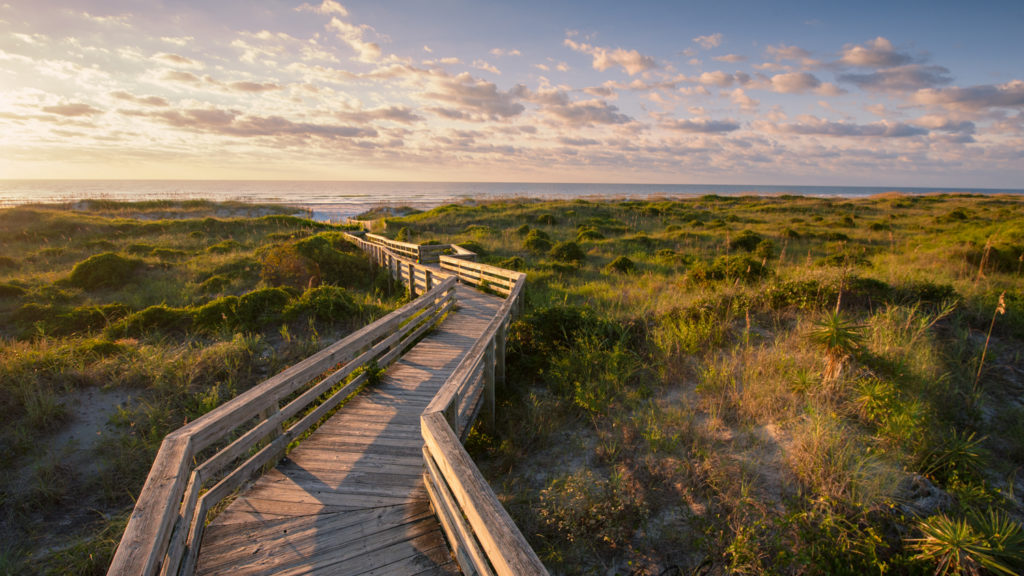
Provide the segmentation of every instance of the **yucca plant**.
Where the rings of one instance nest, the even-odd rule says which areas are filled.
[[[824,378],[828,381],[838,378],[847,359],[860,348],[864,340],[862,327],[837,310],[825,314],[822,318],[815,322],[809,334],[809,340],[822,349],[826,356],[826,366]]]
[[[911,547],[917,551],[915,559],[934,562],[936,566],[935,575],[978,575],[984,571],[1011,576],[1018,574],[1024,562],[1024,535],[1021,531],[1021,525],[998,512],[991,509],[987,515],[972,514],[969,522],[967,518],[953,519],[943,514],[924,519],[918,525],[924,536],[910,541]]]

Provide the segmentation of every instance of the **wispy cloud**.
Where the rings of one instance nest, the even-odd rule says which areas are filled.
[[[655,58],[641,54],[636,50],[627,50],[620,48],[610,49],[581,42],[577,42],[571,38],[564,38],[564,45],[575,51],[593,56],[592,66],[595,70],[603,71],[616,66],[620,67],[630,76],[650,70],[656,67]]]

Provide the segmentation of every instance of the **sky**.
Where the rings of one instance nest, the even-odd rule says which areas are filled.
[[[735,0],[704,2],[592,2],[461,0],[286,1],[282,0],[0,0],[0,178],[219,179],[565,182],[1024,188],[1024,1],[847,2]]]

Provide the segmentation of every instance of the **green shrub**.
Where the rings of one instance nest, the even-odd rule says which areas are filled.
[[[750,230],[744,230],[738,235],[730,240],[729,244],[730,250],[742,250],[748,252],[753,252],[764,239],[762,236]]]
[[[19,286],[7,283],[0,283],[0,299],[11,299],[20,297],[27,293],[25,289]]]
[[[582,226],[578,228],[576,240],[579,242],[599,240],[606,238],[597,228],[586,226]]]
[[[515,231],[516,234],[522,236],[526,236],[531,230],[530,226],[526,224],[522,224],[522,225],[516,228]]]
[[[482,245],[477,242],[473,241],[468,241],[457,244],[459,246],[476,254],[480,257],[484,257],[487,256],[488,252]]]
[[[413,234],[412,230],[408,227],[403,226],[398,232],[395,237],[395,240],[402,242],[408,242],[412,239]]]
[[[577,243],[572,241],[564,241],[556,244],[549,250],[549,256],[554,259],[564,262],[573,262],[578,264],[585,260],[586,255]]]
[[[231,285],[231,279],[223,275],[218,274],[208,278],[199,284],[198,291],[204,294],[214,294],[222,292]]]
[[[173,260],[187,257],[191,254],[183,250],[169,248],[157,247],[150,254],[162,260]]]
[[[127,252],[131,254],[142,255],[149,255],[157,248],[154,245],[146,243],[134,243],[129,245],[126,249]]]
[[[763,260],[769,260],[773,258],[775,254],[775,243],[769,239],[764,239],[758,243],[754,251],[755,255]]]
[[[140,336],[154,332],[169,333],[178,333],[187,331],[192,326],[192,311],[188,308],[176,308],[162,304],[152,306],[131,314],[110,328],[113,333],[121,332],[129,336]]]
[[[511,270],[520,271],[524,271],[526,268],[526,263],[520,256],[515,256],[502,260],[496,265],[499,267]]]
[[[103,339],[95,339],[87,341],[81,345],[79,349],[82,353],[99,357],[109,357],[130,352],[133,348],[124,343]]]
[[[288,305],[284,311],[285,317],[291,320],[304,316],[311,316],[315,321],[328,322],[334,322],[349,319],[359,314],[360,308],[351,295],[342,287],[326,285],[308,290]]]
[[[118,303],[101,306],[81,306],[56,316],[52,321],[46,332],[54,336],[62,336],[97,330],[103,328],[110,322],[124,317],[128,312],[127,306]]]
[[[0,270],[13,270],[19,268],[19,263],[14,259],[10,257],[6,256],[0,256]]]
[[[98,249],[106,251],[112,251],[116,249],[116,245],[112,242],[108,240],[104,239],[92,239],[94,240],[89,240],[83,243],[84,246],[91,249]]]
[[[258,329],[268,324],[280,321],[283,311],[291,299],[290,293],[281,288],[265,288],[250,292],[238,298],[236,309],[237,319],[241,327],[252,330]]]
[[[539,224],[546,225],[558,225],[558,219],[554,215],[550,214],[539,214],[536,220]]]
[[[542,231],[534,229],[528,233],[524,242],[524,248],[535,253],[545,253],[552,249],[552,244],[547,234]]]
[[[263,281],[272,286],[290,286],[300,288],[319,285],[321,278],[320,267],[316,262],[299,252],[295,245],[285,245],[271,248],[263,254],[260,271],[260,277]]]
[[[699,261],[692,266],[689,272],[690,278],[699,282],[715,280],[731,280],[752,281],[768,275],[769,269],[762,262],[746,254],[737,254],[733,255],[725,255],[717,257],[710,263]]]
[[[221,254],[236,251],[242,249],[242,245],[238,242],[232,239],[228,239],[214,244],[205,249],[206,252],[212,254]]]
[[[297,252],[317,265],[320,273],[320,280],[326,283],[345,286],[366,286],[372,281],[371,266],[369,261],[361,252],[351,253],[355,251],[353,246],[342,238],[340,233],[325,232],[302,240],[294,244]]]
[[[236,296],[230,295],[213,300],[194,310],[193,315],[193,322],[196,329],[203,333],[214,334],[226,329],[230,330],[235,328],[238,324],[237,306],[240,299]]]
[[[128,284],[142,264],[141,260],[126,258],[112,252],[108,252],[92,256],[76,264],[72,270],[69,280],[71,285],[88,290],[110,287],[119,287]]]
[[[632,260],[625,256],[619,256],[612,261],[605,267],[605,271],[611,273],[617,273],[626,274],[635,270],[635,264]]]
[[[466,227],[463,232],[466,234],[470,234],[477,237],[485,237],[490,236],[494,234],[494,230],[490,226],[474,224]]]

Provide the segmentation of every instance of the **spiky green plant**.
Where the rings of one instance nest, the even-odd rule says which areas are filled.
[[[825,353],[826,360],[825,380],[832,380],[837,379],[847,359],[861,347],[864,341],[862,327],[837,310],[825,313],[823,317],[814,323],[808,338]]]
[[[936,566],[935,575],[978,575],[984,571],[1011,576],[1016,575],[1024,564],[1024,537],[1020,525],[1001,513],[991,509],[987,515],[972,514],[970,518],[953,519],[943,514],[924,519],[917,525],[925,536],[910,541],[911,547],[918,552],[914,559],[933,562]]]

